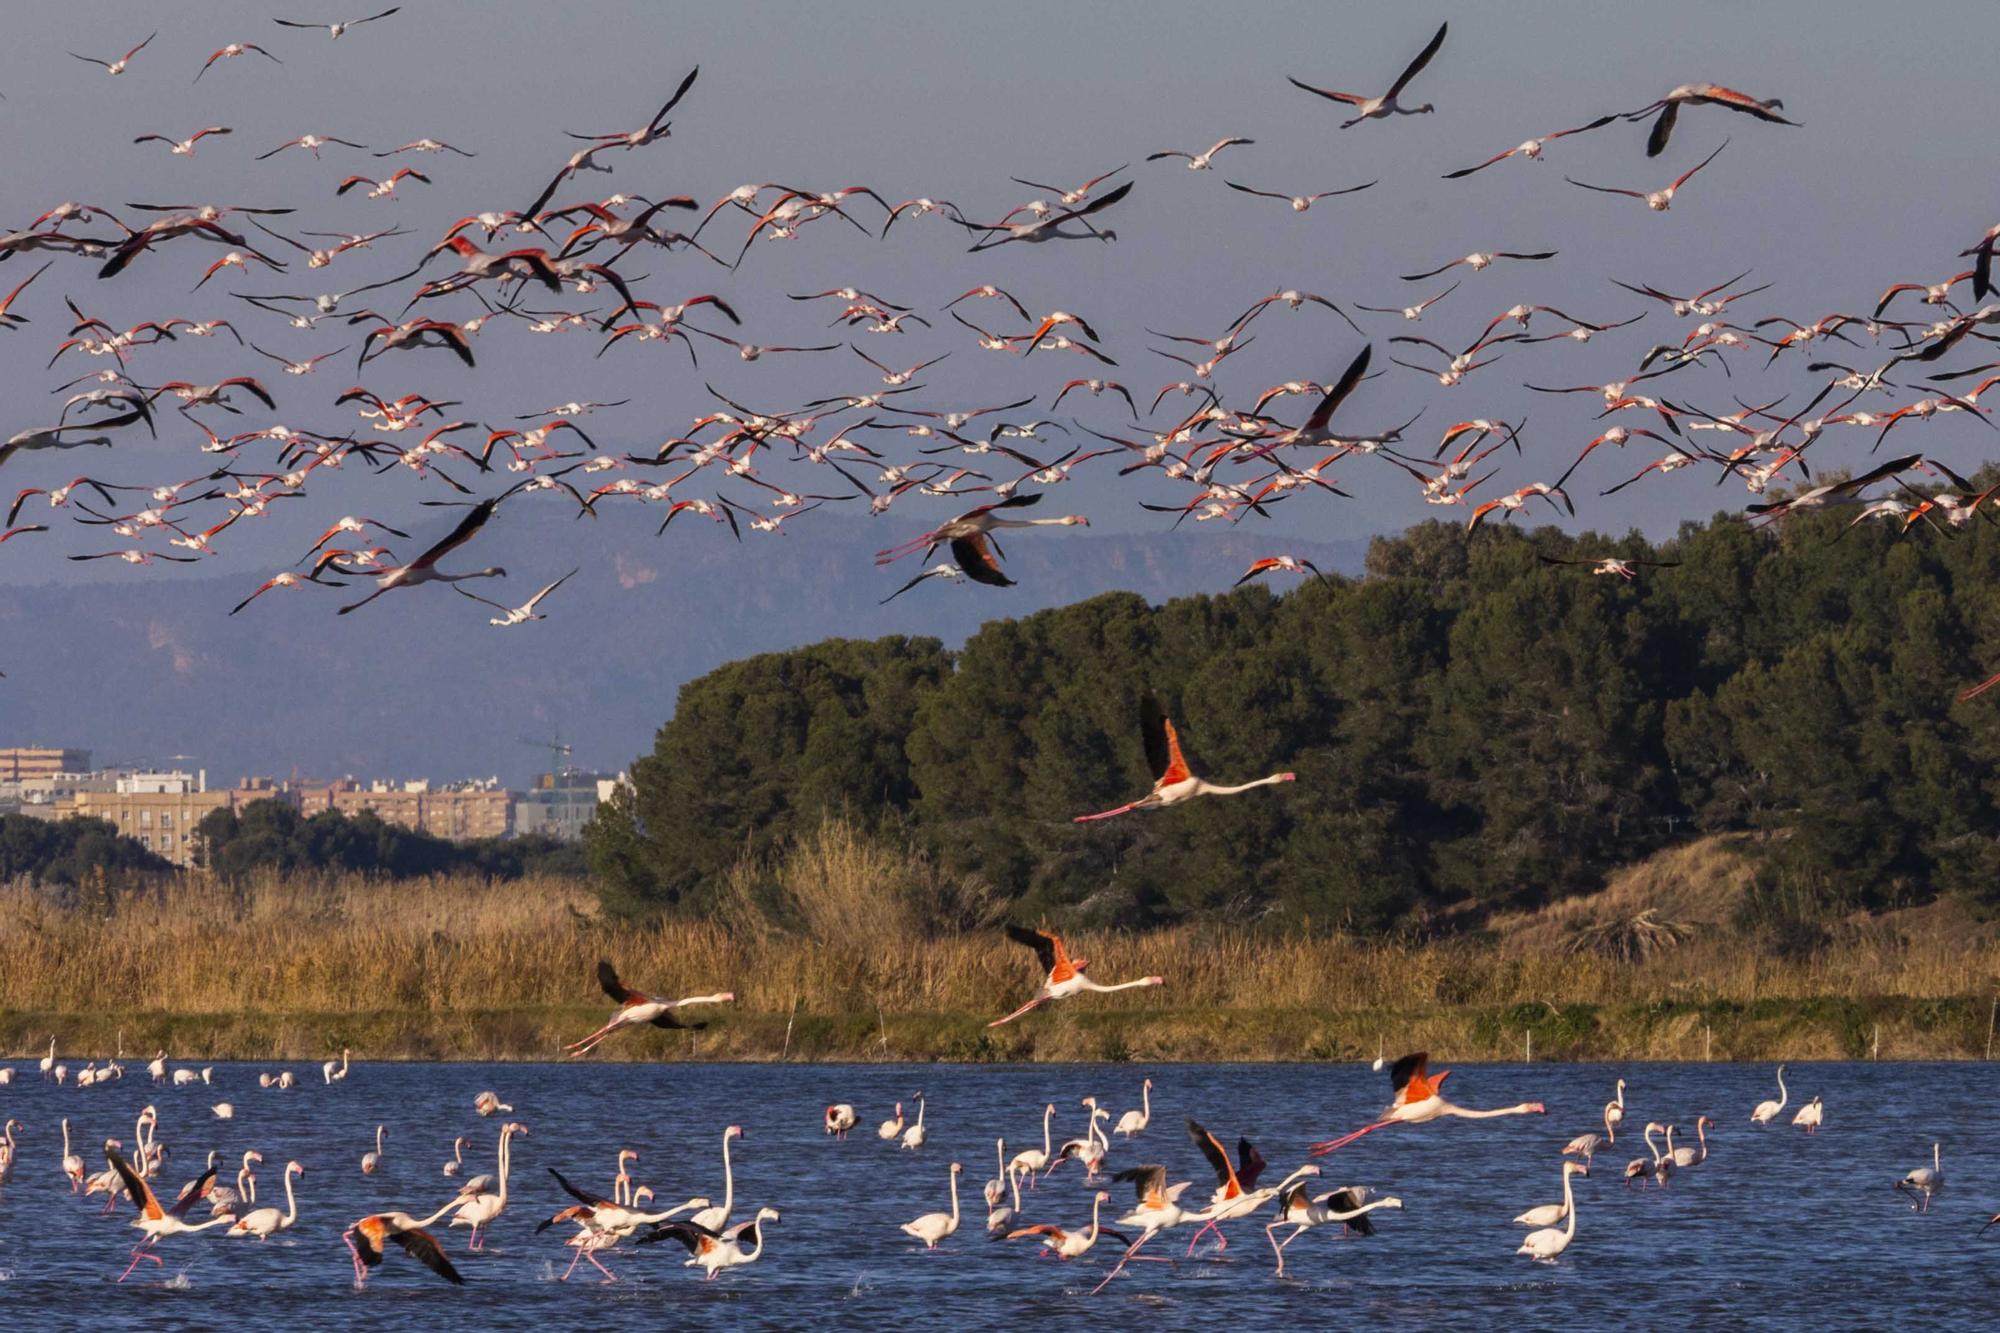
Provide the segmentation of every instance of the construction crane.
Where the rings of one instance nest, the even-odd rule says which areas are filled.
[[[548,784],[551,790],[558,784],[563,767],[563,759],[572,754],[573,748],[570,744],[563,742],[558,731],[554,737],[546,740],[524,737],[518,738],[520,743],[548,751],[551,757]]]

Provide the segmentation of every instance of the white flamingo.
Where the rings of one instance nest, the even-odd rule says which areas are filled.
[[[916,1096],[919,1108],[919,1115],[916,1124],[907,1129],[902,1137],[902,1147],[907,1150],[915,1150],[921,1148],[927,1137],[924,1122],[926,1102],[924,1094],[920,1091]]]
[[[962,1168],[960,1163],[955,1162],[950,1165],[949,1175],[951,1207],[950,1213],[937,1212],[929,1213],[901,1225],[901,1230],[925,1243],[926,1249],[935,1250],[940,1242],[954,1233],[960,1224],[960,1211],[958,1193],[958,1178]]]
[[[1588,1175],[1588,1164],[1575,1162],[1564,1162],[1563,1167],[1564,1184],[1566,1188],[1565,1202],[1534,1207],[1517,1216],[1514,1220],[1516,1224],[1536,1228],[1553,1227],[1561,1223],[1568,1217],[1570,1210],[1569,1195],[1567,1189],[1569,1177],[1574,1174]]]
[[[696,1227],[719,1233],[724,1230],[733,1207],[733,1170],[729,1145],[733,1139],[745,1136],[741,1126],[733,1125],[724,1130],[722,1148],[725,1173],[725,1197],[721,1204],[696,1213],[689,1219]]]
[[[1566,1225],[1560,1229],[1548,1227],[1530,1232],[1523,1240],[1516,1253],[1529,1255],[1536,1262],[1552,1262],[1565,1251],[1575,1236],[1577,1218],[1571,1181],[1573,1174],[1588,1174],[1588,1168],[1577,1163],[1566,1163],[1563,1177],[1564,1199],[1562,1206],[1566,1214]]]
[[[885,1141],[893,1141],[900,1137],[904,1128],[904,1119],[902,1103],[898,1102],[892,1117],[883,1121],[878,1127],[878,1137]]]
[[[1912,1198],[1912,1210],[1928,1212],[1933,1196],[1943,1191],[1945,1180],[1941,1167],[1940,1146],[1934,1141],[1933,1148],[1933,1165],[1929,1168],[1918,1168],[1910,1171],[1894,1188]]]
[[[225,1234],[233,1236],[255,1237],[261,1240],[268,1240],[272,1234],[291,1228],[297,1220],[297,1208],[293,1188],[293,1178],[304,1174],[304,1167],[298,1161],[289,1161],[284,1172],[284,1184],[287,1207],[282,1211],[274,1207],[259,1208],[240,1216]]]
[[[494,1192],[479,1192],[464,1200],[448,1223],[449,1227],[465,1226],[472,1229],[467,1248],[474,1252],[483,1249],[486,1228],[499,1218],[507,1206],[511,1139],[517,1133],[525,1136],[528,1131],[524,1125],[510,1122],[502,1126],[497,1153],[497,1187]]]
[[[1034,1189],[1036,1176],[1049,1165],[1053,1150],[1051,1124],[1056,1108],[1052,1102],[1045,1107],[1044,1122],[1044,1147],[1040,1150],[1024,1149],[1013,1158],[1008,1167],[1010,1172],[1025,1175],[1028,1179],[1029,1187]]]
[[[1154,1083],[1149,1076],[1142,1082],[1142,1108],[1138,1110],[1129,1110],[1122,1115],[1114,1126],[1113,1133],[1123,1137],[1132,1137],[1143,1133],[1150,1121],[1150,1091]]]
[[[1785,1066],[1779,1065],[1776,1075],[1780,1096],[1777,1100],[1766,1100],[1758,1104],[1751,1116],[1754,1123],[1763,1124],[1773,1122],[1788,1102],[1788,1093],[1784,1080]]]

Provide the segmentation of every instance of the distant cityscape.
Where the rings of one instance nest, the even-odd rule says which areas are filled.
[[[244,776],[225,786],[210,786],[207,770],[187,767],[184,756],[162,765],[95,767],[90,749],[30,745],[0,747],[0,813],[55,820],[79,817],[102,818],[162,858],[185,868],[196,861],[195,829],[215,809],[239,810],[259,800],[279,800],[308,816],[330,809],[349,815],[371,810],[384,821],[453,841],[540,835],[562,841],[578,840],[600,802],[607,800],[626,775],[559,767],[540,775],[528,791],[509,789],[496,777],[440,782],[429,779],[311,779]]]

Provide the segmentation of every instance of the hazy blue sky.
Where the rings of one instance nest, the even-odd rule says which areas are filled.
[[[269,20],[352,18],[381,7],[366,0],[276,6],[208,2],[15,7],[0,67],[0,159],[14,228],[62,200],[295,204],[281,230],[369,230],[399,222],[413,234],[316,272],[225,274],[188,295],[217,247],[179,241],[106,283],[65,257],[15,307],[34,323],[0,336],[8,432],[54,419],[48,388],[106,363],[74,356],[43,369],[67,322],[60,295],[113,322],[226,315],[263,346],[295,355],[351,347],[299,381],[223,339],[142,349],[130,366],[143,383],[257,372],[280,396],[278,421],[334,433],[360,424],[330,399],[354,381],[352,330],[332,322],[301,335],[226,293],[335,291],[401,271],[457,216],[527,204],[574,145],[561,134],[640,125],[694,63],[703,75],[674,118],[674,136],[559,189],[558,202],[626,191],[714,199],[743,182],[873,187],[892,201],[929,194],[987,220],[1034,196],[1010,175],[1067,185],[1128,161],[1134,194],[1105,219],[1118,242],[1017,246],[968,257],[961,230],[935,217],[900,221],[885,244],[832,220],[754,250],[736,275],[689,254],[636,253],[621,266],[656,300],[725,293],[758,343],[850,340],[898,366],[951,350],[916,399],[938,408],[1000,403],[1092,372],[1082,358],[1010,359],[982,351],[936,307],[978,281],[1009,287],[1036,313],[1060,307],[1089,317],[1141,404],[1180,369],[1148,352],[1143,327],[1216,336],[1252,298],[1293,286],[1353,304],[1400,305],[1448,285],[1395,278],[1477,249],[1559,249],[1560,260],[1477,272],[1419,325],[1360,315],[1375,341],[1408,331],[1459,344],[1516,300],[1555,305],[1586,319],[1648,318],[1591,344],[1517,347],[1455,389],[1390,366],[1342,411],[1350,430],[1392,424],[1429,405],[1411,440],[1427,450],[1453,419],[1528,416],[1527,449],[1484,493],[1556,476],[1599,426],[1594,399],[1533,396],[1520,383],[1591,383],[1628,374],[1643,349],[1693,325],[1610,285],[1613,277],[1689,292],[1748,268],[1773,287],[1733,315],[1864,313],[1888,281],[1948,277],[1960,250],[2000,216],[1993,180],[1990,4],[1247,4],[450,4],[417,0],[335,42]],[[465,399],[463,414],[492,422],[569,398],[635,399],[587,424],[606,447],[652,447],[710,407],[702,379],[740,401],[775,408],[869,387],[875,377],[848,352],[747,363],[706,342],[698,372],[678,345],[620,345],[596,361],[593,335],[540,336],[497,320],[478,339],[476,372],[441,353],[393,354],[360,375],[374,389]],[[245,592],[349,511],[438,532],[446,521],[401,474],[321,483],[289,513],[235,529],[202,573],[239,572]],[[1438,177],[1532,136],[1638,106],[1691,79],[1782,98],[1801,130],[1702,108],[1685,114],[1667,156],[1643,158],[1644,126],[1619,124],[1457,182]],[[1642,440],[1620,455],[1601,449],[1573,484],[1585,526],[1658,532],[1744,498],[1692,470],[1596,499],[1660,452]],[[1271,545],[1389,530],[1433,514],[1395,468],[1358,458],[1334,470],[1356,501],[1298,500],[1275,510]],[[1220,381],[1235,403],[1280,380],[1334,375],[1360,341],[1325,310],[1270,313]],[[158,443],[126,431],[116,450],[16,458],[0,472],[0,492],[92,475],[157,484],[201,473],[197,434],[165,412]],[[1288,86],[1284,78],[1378,93],[1444,18],[1453,32],[1410,95],[1439,112],[1338,131],[1341,109]],[[1058,491],[1045,509],[1088,512],[1099,532],[1162,526],[1135,501],[1178,502],[1186,492],[1158,477],[1115,480],[1102,462]],[[57,532],[0,547],[0,580],[164,578],[180,572],[70,565],[62,556],[117,544],[58,521]],[[1739,353],[1733,381],[1708,368],[1674,377],[1672,392],[1716,411],[1815,388],[1799,357],[1768,375]],[[848,283],[915,307],[940,327],[891,338],[824,328],[838,307],[783,298]],[[477,158],[288,152],[261,164],[251,157],[309,130],[386,148],[427,134],[479,152]],[[1651,190],[1729,137],[1732,145],[1665,214],[1565,185],[1562,176]],[[504,517],[474,555],[503,559],[519,596],[568,567],[565,552],[512,541]],[[1907,445],[1972,465],[1991,449],[1986,430],[1959,417],[1897,432]],[[864,530],[848,505],[855,557],[961,506],[913,497]],[[433,175],[385,202],[332,193],[341,176],[405,163]],[[1288,192],[1382,183],[1304,214],[1225,190],[1224,178]],[[1203,148],[1224,134],[1249,135],[1207,174],[1142,159],[1153,149]],[[293,634],[340,635],[325,598],[270,609]],[[62,629],[0,624],[0,670],[33,673],[26,634]],[[131,137],[232,126],[187,160]],[[445,611],[426,590],[369,609],[422,627]],[[158,26],[161,36],[116,80],[64,52],[114,57]],[[1070,400],[1061,415],[1130,431],[1109,400]],[[192,76],[227,41],[258,41],[286,63],[245,56]],[[1852,431],[1818,448],[1821,464],[1860,459],[1873,435]],[[703,237],[734,253],[749,219],[725,214]],[[262,633],[218,603],[214,642]],[[659,514],[632,507],[604,518],[648,534]],[[720,539],[706,524],[675,525],[661,544]],[[29,254],[0,265],[0,291],[42,262]],[[822,472],[771,465],[773,479],[824,486]],[[240,419],[207,412],[216,429],[266,424],[252,402]],[[994,303],[971,302],[969,318],[1011,332]],[[1829,345],[1837,357],[1873,366],[1884,353]],[[670,615],[671,579],[651,585]]]

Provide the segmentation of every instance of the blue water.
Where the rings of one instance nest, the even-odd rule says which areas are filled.
[[[323,1086],[317,1066],[295,1066],[299,1088],[260,1090],[255,1065],[217,1065],[214,1087],[154,1088],[139,1065],[120,1083],[84,1089],[42,1083],[28,1062],[0,1092],[0,1115],[25,1122],[14,1180],[0,1189],[0,1308],[60,1317],[88,1309],[92,1326],[415,1327],[739,1327],[1010,1328],[1073,1321],[1279,1328],[1419,1321],[1430,1327],[1734,1326],[1880,1326],[1907,1314],[1949,1326],[1989,1321],[2000,1291],[2000,1226],[1981,1239],[1979,1226],[2000,1204],[2000,1145],[1993,1134],[1994,1071],[1985,1065],[1818,1064],[1791,1067],[1793,1106],[1817,1093],[1828,1108],[1820,1134],[1749,1124],[1750,1108],[1775,1092],[1770,1065],[1460,1066],[1448,1089],[1471,1107],[1543,1100],[1549,1115],[1383,1129],[1328,1159],[1323,1188],[1361,1182],[1405,1200],[1368,1240],[1310,1231],[1289,1249],[1287,1278],[1275,1279],[1260,1219],[1232,1224],[1227,1254],[1131,1268],[1099,1297],[1087,1295],[1114,1256],[1109,1242],[1075,1265],[1041,1258],[1030,1243],[989,1244],[978,1189],[995,1171],[993,1137],[1039,1147],[1041,1106],[1057,1103],[1057,1139],[1083,1133],[1082,1096],[1096,1094],[1115,1113],[1138,1106],[1141,1077],[1155,1076],[1152,1129],[1114,1147],[1110,1167],[1162,1161],[1201,1203],[1213,1182],[1182,1128],[1191,1114],[1229,1140],[1247,1133],[1282,1176],[1313,1140],[1365,1123],[1387,1098],[1387,1078],[1362,1066],[635,1066],[583,1062],[564,1065],[355,1065],[346,1082]],[[60,1118],[83,1146],[130,1137],[145,1103],[159,1107],[169,1195],[217,1148],[230,1165],[249,1147],[264,1153],[258,1204],[282,1203],[281,1170],[294,1157],[304,1165],[298,1227],[267,1244],[209,1233],[164,1240],[164,1264],[112,1286],[133,1241],[127,1204],[106,1218],[60,1177]],[[721,1201],[720,1132],[734,1122],[748,1130],[736,1147],[738,1221],[765,1204],[782,1210],[760,1261],[704,1284],[675,1244],[612,1251],[613,1285],[585,1265],[564,1284],[566,1228],[535,1235],[533,1225],[566,1204],[544,1168],[608,1192],[620,1146],[642,1153],[632,1175],[670,1205],[698,1193]],[[514,1148],[513,1197],[485,1255],[467,1254],[464,1230],[446,1240],[469,1285],[452,1289],[396,1250],[359,1291],[338,1231],[368,1211],[432,1212],[456,1187],[440,1173],[455,1134],[473,1138],[466,1174],[490,1170],[500,1121],[509,1118],[532,1129]],[[1559,1147],[1593,1127],[1618,1075],[1628,1078],[1628,1125],[1716,1117],[1711,1159],[1660,1190],[1625,1186],[1626,1135],[1578,1185],[1578,1238],[1553,1267],[1516,1256],[1518,1211],[1560,1199]],[[947,1166],[962,1160],[965,1225],[939,1254],[924,1254],[897,1224],[946,1205]],[[1023,1200],[1029,1220],[1087,1223],[1090,1192],[1073,1163]],[[878,1141],[874,1125],[920,1089],[929,1094],[928,1145],[914,1154]],[[1910,1168],[1928,1163],[1932,1138],[1942,1140],[1947,1186],[1930,1214],[1916,1214],[1891,1187]],[[862,1127],[844,1144],[822,1134],[823,1106],[838,1100],[857,1106]],[[471,1100],[490,1087],[516,1108],[510,1117],[478,1118]],[[359,1172],[378,1122],[389,1127],[382,1171]],[[1157,1239],[1158,1253],[1180,1255],[1186,1230]],[[227,1099],[237,1118],[214,1120],[208,1105]]]

